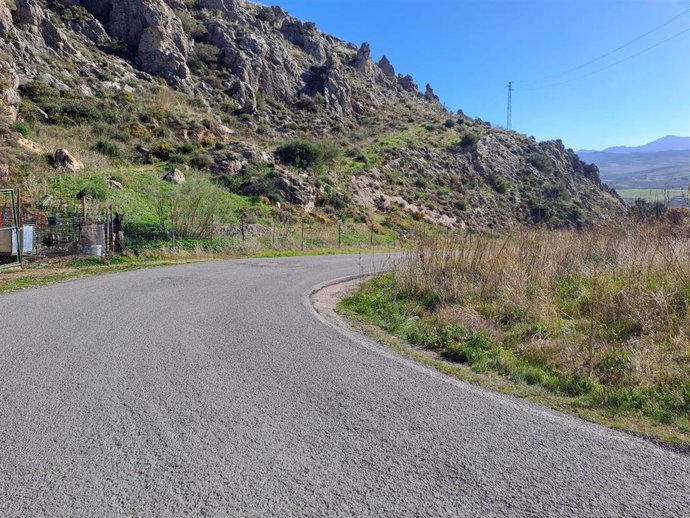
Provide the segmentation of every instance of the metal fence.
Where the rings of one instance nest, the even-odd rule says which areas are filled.
[[[18,210],[19,204],[17,193],[13,190],[8,189],[4,189],[0,191],[0,268],[15,265],[21,263],[22,251],[22,236]]]
[[[397,234],[372,223],[331,221],[319,216],[295,214],[284,214],[268,219],[240,213],[222,223],[213,223],[200,227],[172,217],[157,223],[132,222],[121,218],[114,208],[89,199],[75,200],[59,200],[47,197],[41,202],[19,210],[17,216],[27,235],[24,258],[28,261],[39,261],[54,258],[77,256],[99,256],[116,253],[148,255],[181,252],[194,252],[217,253],[237,251],[248,252],[263,250],[290,251],[306,251],[318,249],[394,246]]]
[[[23,233],[30,239],[25,239],[24,257],[28,260],[81,255],[102,255],[111,251],[110,226],[109,210],[88,202],[88,200],[55,200],[51,198],[45,200],[36,207],[21,207],[20,214],[22,227],[31,231]]]

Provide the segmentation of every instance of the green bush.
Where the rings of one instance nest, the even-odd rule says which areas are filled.
[[[533,166],[540,171],[549,174],[553,173],[553,163],[551,159],[546,155],[542,153],[534,152],[527,156],[527,161]]]
[[[29,137],[31,133],[31,132],[30,128],[28,124],[24,122],[19,122],[14,125],[14,129],[23,136],[25,137]]]
[[[460,146],[465,149],[472,147],[476,145],[479,139],[478,135],[475,133],[470,131],[466,131],[460,141]]]
[[[277,156],[284,164],[293,166],[303,170],[310,169],[318,169],[323,163],[323,150],[319,145],[305,140],[295,140],[278,147],[276,151]]]
[[[121,151],[118,145],[110,141],[103,139],[99,139],[95,146],[95,150],[104,155],[113,158],[119,157]]]
[[[497,193],[502,194],[506,193],[508,189],[508,183],[504,177],[496,175],[489,175],[488,181],[490,185]]]

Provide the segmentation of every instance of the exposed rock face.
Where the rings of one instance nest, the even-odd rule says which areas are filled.
[[[248,91],[259,92],[263,95],[285,101],[292,99],[303,85],[301,77],[296,73],[300,68],[281,41],[273,37],[268,38],[263,35],[245,30],[238,30],[225,21],[214,20],[208,23],[208,41],[220,49],[219,62],[244,84],[242,88],[234,90],[234,94],[241,95],[237,100],[243,105],[247,105]]]
[[[68,21],[69,27],[74,31],[83,35],[97,45],[106,45],[111,44],[111,39],[103,26],[97,18],[92,13],[88,13],[81,19]]]
[[[229,91],[230,95],[236,100],[240,108],[244,113],[251,114],[255,113],[257,108],[257,100],[255,91],[246,82],[239,80],[233,85]]]
[[[15,32],[11,13],[4,0],[0,0],[0,38],[4,39],[8,39],[14,36]]]
[[[84,164],[73,156],[66,149],[60,148],[55,151],[54,156],[54,162],[57,167],[61,167],[71,172],[76,172],[80,171],[84,169]]]
[[[322,40],[312,24],[307,24],[294,20],[287,19],[283,21],[281,28],[281,33],[287,40],[296,45],[306,53],[314,58],[319,62],[325,61],[326,56]]]
[[[409,75],[403,76],[398,76],[398,82],[402,88],[406,91],[414,93],[419,93],[419,87],[415,82],[413,77]]]
[[[395,70],[393,66],[386,56],[383,56],[381,60],[378,63],[379,68],[381,69],[385,76],[392,78],[396,77],[395,76]]]
[[[370,44],[366,42],[363,42],[359,49],[354,63],[356,68],[362,72],[366,74],[370,73],[372,69],[372,63],[370,55],[371,51]]]
[[[17,9],[14,15],[14,20],[15,28],[20,30],[27,34],[27,38],[34,47],[38,46],[42,47],[46,46],[56,52],[61,53],[67,50],[71,50],[63,33],[55,24],[51,18],[46,15],[40,5],[33,0],[16,0]]]
[[[230,19],[237,19],[240,15],[240,10],[243,4],[240,0],[199,0],[200,7],[204,8],[217,10],[222,12]]]
[[[186,178],[184,174],[179,169],[175,169],[168,172],[163,178],[163,180],[177,185],[181,184],[186,182]]]
[[[339,117],[346,116],[352,113],[352,106],[350,101],[351,95],[351,90],[345,78],[342,66],[337,57],[329,56],[328,62],[326,68],[327,71],[323,86],[323,94],[326,101],[327,109],[334,113]]]
[[[4,81],[0,82],[0,110],[5,112],[10,115],[11,120],[15,120],[17,113],[17,107],[21,101],[18,91],[19,83],[19,79],[15,70],[9,62],[0,60],[0,77],[4,78]]]
[[[188,49],[188,43],[181,23],[167,4],[161,0],[113,0],[108,25],[110,34],[135,50],[141,70],[175,81],[183,81],[189,77],[189,70],[186,64]]]
[[[433,89],[430,84],[427,84],[425,88],[424,98],[428,101],[431,102],[438,102],[440,101],[438,96],[434,93]]]

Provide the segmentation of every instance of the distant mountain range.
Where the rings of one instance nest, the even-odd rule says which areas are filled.
[[[633,147],[621,146],[611,147],[601,151],[584,150],[576,152],[583,161],[596,164],[600,170],[602,180],[610,186],[616,189],[623,198],[629,200],[641,197],[653,200],[662,199],[665,195],[660,191],[669,190],[673,205],[683,204],[681,191],[687,192],[690,182],[690,137],[666,136],[647,144]]]
[[[690,137],[686,137],[667,135],[652,142],[638,146],[616,146],[607,148],[601,151],[587,150],[582,150],[577,153],[582,157],[584,154],[599,153],[621,154],[640,153],[652,153],[668,151],[681,151],[690,150]]]

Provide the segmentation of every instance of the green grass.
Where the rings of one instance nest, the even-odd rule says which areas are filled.
[[[514,321],[504,320],[505,337],[499,340],[486,331],[469,330],[457,325],[442,324],[434,314],[436,299],[425,300],[412,296],[406,296],[397,289],[395,274],[389,273],[375,278],[363,284],[357,293],[341,301],[337,310],[366,325],[379,327],[387,337],[385,341],[397,343],[397,350],[433,366],[446,373],[504,392],[530,398],[551,407],[571,412],[612,427],[657,437],[669,443],[690,444],[690,421],[687,411],[687,403],[690,399],[690,381],[684,385],[670,384],[664,387],[625,388],[614,383],[616,369],[626,358],[611,357],[610,363],[601,362],[602,369],[608,368],[609,377],[599,378],[585,376],[556,368],[543,358],[536,356],[522,356],[510,342],[511,332],[515,335],[549,332],[546,325],[530,325],[528,331],[518,315],[509,317]]]
[[[113,204],[114,210],[127,214],[127,223],[155,225],[159,223],[158,207],[161,201],[169,201],[176,191],[182,188],[161,179],[169,166],[141,166],[71,174],[60,174],[48,180],[47,192],[57,200],[72,200],[74,207],[78,205],[75,197],[84,190],[104,206]],[[246,208],[257,208],[268,216],[269,208],[258,203],[251,198],[235,194],[213,183],[206,174],[192,172],[188,177],[196,176],[199,181],[218,197],[218,214],[221,222],[235,223],[238,219],[238,212]],[[118,190],[108,186],[107,179],[114,179],[123,185],[123,190]]]

